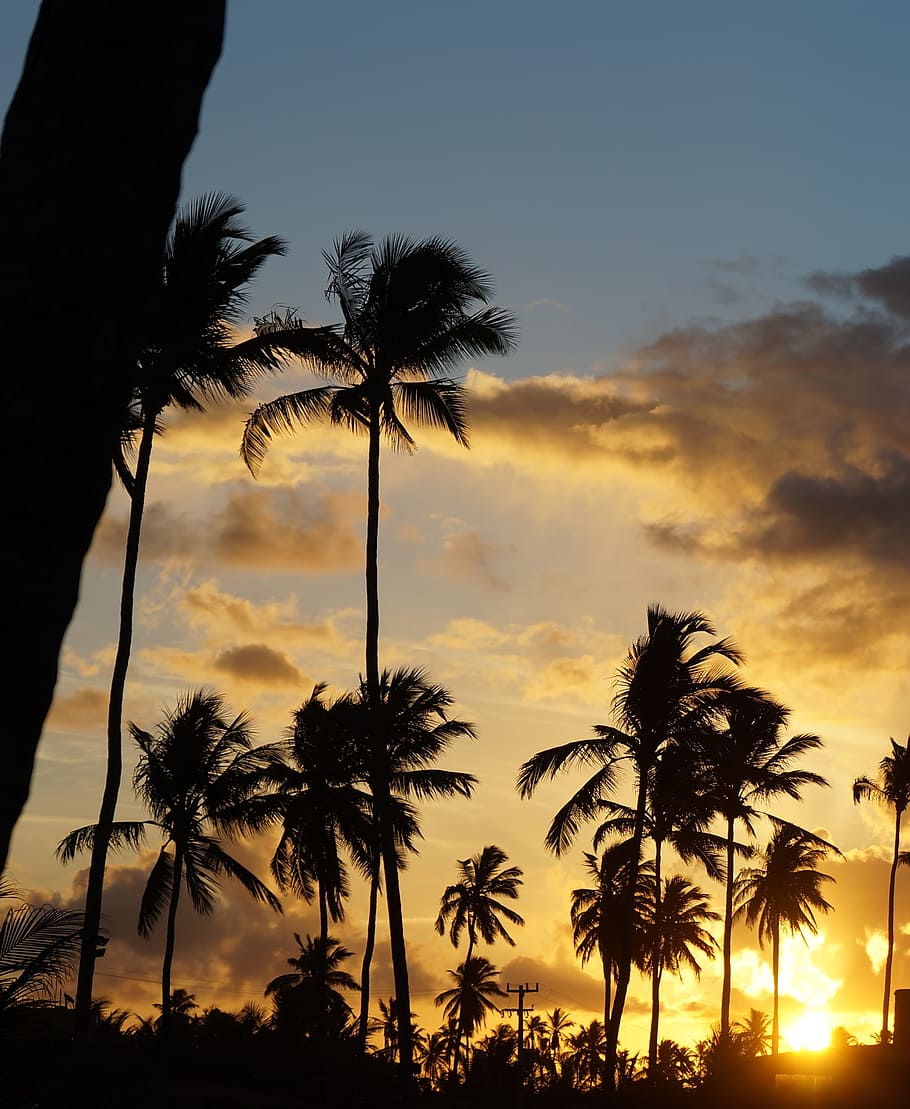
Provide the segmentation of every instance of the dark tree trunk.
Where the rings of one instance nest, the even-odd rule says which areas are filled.
[[[773,1007],[772,1022],[772,1055],[776,1057],[779,1051],[779,1035],[780,1031],[779,1018],[779,975],[780,953],[780,931],[779,922],[775,922],[773,927],[772,946]]]
[[[889,1020],[891,987],[895,936],[894,931],[894,922],[896,875],[900,853],[900,827],[903,810],[898,808],[896,812],[893,856],[890,870],[888,904],[888,927],[887,950],[885,965],[882,1028],[881,1043],[887,1043],[889,1035]]]
[[[648,1070],[651,1080],[656,1079],[657,1067],[657,1055],[659,1039],[660,993],[663,943],[661,915],[662,909],[661,866],[661,840],[655,840],[655,948],[653,952],[651,1002],[652,1007],[649,1040]]]
[[[720,1031],[723,1042],[728,1039],[730,1031],[730,1016],[732,981],[732,932],[734,865],[734,820],[728,817],[727,826],[725,902],[723,940],[723,972]]]
[[[167,914],[165,947],[162,966],[162,1031],[166,1036],[170,1031],[172,1015],[171,999],[173,990],[171,981],[176,932],[176,921],[183,870],[183,851],[175,846],[175,854],[173,872],[173,882]]]
[[[107,763],[104,789],[92,850],[84,909],[84,924],[74,1011],[74,1040],[86,1040],[91,1033],[93,977],[102,907],[105,867],[122,775],[122,714],[126,680],[131,650],[135,588],[143,516],[155,427],[154,414],[148,414],[144,421],[131,497],[129,523],[122,578],[118,645],[112,673],[107,720]]]
[[[0,313],[8,377],[15,373],[15,418],[7,421],[0,443],[0,467],[7,532],[15,540],[0,545],[0,579],[6,583],[6,637],[17,646],[8,662],[8,687],[17,691],[0,726],[4,771],[0,784],[0,868],[6,863],[12,831],[28,795],[36,747],[54,691],[60,647],[77,602],[82,563],[109,493],[113,455],[150,302],[158,289],[165,238],[176,207],[183,164],[197,131],[202,97],[221,49],[225,0],[164,0],[138,5],[115,0],[43,0],[19,84],[6,118],[0,149]],[[35,341],[52,329],[59,342]]]
[[[361,1050],[365,1053],[369,1028],[370,986],[371,964],[374,951],[378,904],[379,874],[378,870],[371,876],[367,927],[361,973],[361,994],[360,1021],[358,1034]],[[377,859],[375,864],[378,868],[381,862]]]

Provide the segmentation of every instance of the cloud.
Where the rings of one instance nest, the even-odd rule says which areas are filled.
[[[64,731],[77,731],[98,730],[104,727],[107,719],[108,691],[94,687],[84,687],[69,693],[57,692],[46,722],[46,727]]]
[[[287,656],[263,644],[252,644],[231,648],[220,653],[214,660],[214,668],[246,681],[264,683],[269,685],[299,687],[302,681],[301,672],[290,661]]]
[[[853,274],[821,271],[812,274],[805,280],[808,286],[820,294],[846,297],[851,296],[864,298],[878,303],[888,312],[897,317],[910,318],[910,256],[895,256],[885,265],[860,271]]]
[[[466,526],[463,521],[447,519],[440,522],[443,530],[442,552],[438,557],[423,560],[418,564],[421,570],[458,581],[469,582],[497,591],[506,591],[510,588],[507,580],[493,569],[494,560],[506,552],[506,548],[485,541],[476,530]]]

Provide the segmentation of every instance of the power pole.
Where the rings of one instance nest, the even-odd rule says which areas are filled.
[[[526,994],[539,992],[539,982],[533,987],[526,983],[513,987],[507,983],[507,992],[518,994],[518,1008],[504,1009],[502,1013],[518,1013],[518,1054],[517,1061],[519,1073],[523,1087],[524,1081],[524,1039],[523,1035],[524,1023],[524,1013],[533,1011],[533,1006],[525,1007],[524,1000]]]

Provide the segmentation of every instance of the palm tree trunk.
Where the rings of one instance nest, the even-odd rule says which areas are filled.
[[[131,651],[135,589],[140,547],[141,531],[154,436],[154,416],[147,413],[143,425],[132,492],[121,588],[119,634],[111,681],[107,720],[107,760],[105,782],[91,855],[84,910],[84,922],[74,1010],[74,1040],[86,1041],[91,1032],[93,980],[101,914],[106,861],[122,776],[122,716],[125,687]]]
[[[631,974],[633,947],[635,900],[635,891],[638,881],[639,864],[643,839],[645,810],[647,799],[647,769],[642,767],[639,783],[633,837],[629,887],[626,896],[617,979],[610,1021],[606,1031],[606,1053],[605,1066],[610,1090],[614,1087],[619,1034],[622,1017]]]
[[[654,949],[652,954],[651,1011],[648,1064],[648,1072],[652,1080],[656,1077],[660,1006],[660,988],[662,965],[662,954],[661,909],[662,905],[661,874],[661,842],[658,838],[655,842],[655,907],[654,922],[655,926]]]
[[[773,928],[772,945],[773,1006],[772,1023],[772,1055],[777,1057],[779,1049],[779,975],[780,941],[779,923],[775,921]]]
[[[172,887],[167,916],[165,946],[162,967],[162,1030],[165,1035],[169,1033],[171,1022],[171,976],[175,944],[176,922],[183,868],[183,850],[175,845],[175,853],[172,882]]]
[[[888,905],[888,939],[885,965],[882,1028],[882,1043],[888,1043],[891,983],[892,977],[894,945],[894,922],[896,875],[900,851],[900,826],[903,810],[896,809],[893,858],[890,871]]]
[[[609,1028],[610,1024],[613,965],[612,959],[601,950],[601,958],[604,981],[604,1000],[603,1013],[605,1034]],[[606,1089],[608,1085],[608,1071],[605,1057],[601,1081],[602,1086]],[[557,1047],[557,1058],[558,1056],[558,1045]]]
[[[318,893],[320,924],[320,939],[323,945],[323,949],[327,951],[327,944],[329,932],[327,896],[324,885],[320,882],[318,888]]]
[[[727,825],[725,902],[723,940],[723,973],[720,1030],[722,1040],[726,1041],[729,1036],[732,981],[732,937],[734,858],[734,819],[728,816]]]
[[[361,973],[361,993],[360,1020],[358,1035],[361,1051],[365,1053],[368,1033],[370,1000],[370,979],[371,965],[375,944],[376,923],[378,902],[379,876],[379,859],[375,863],[376,869],[370,880],[370,888],[367,930],[364,949]]]
[[[366,625],[365,660],[368,695],[371,708],[378,706],[380,693],[379,686],[378,644],[379,636],[378,555],[378,538],[380,503],[380,427],[378,406],[375,402],[371,404],[368,453],[368,494],[366,550]]]

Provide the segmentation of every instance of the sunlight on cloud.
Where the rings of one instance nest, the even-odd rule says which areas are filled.
[[[865,951],[874,973],[879,975],[887,958],[888,944],[885,934],[876,930],[871,930],[867,928],[866,933]]]

